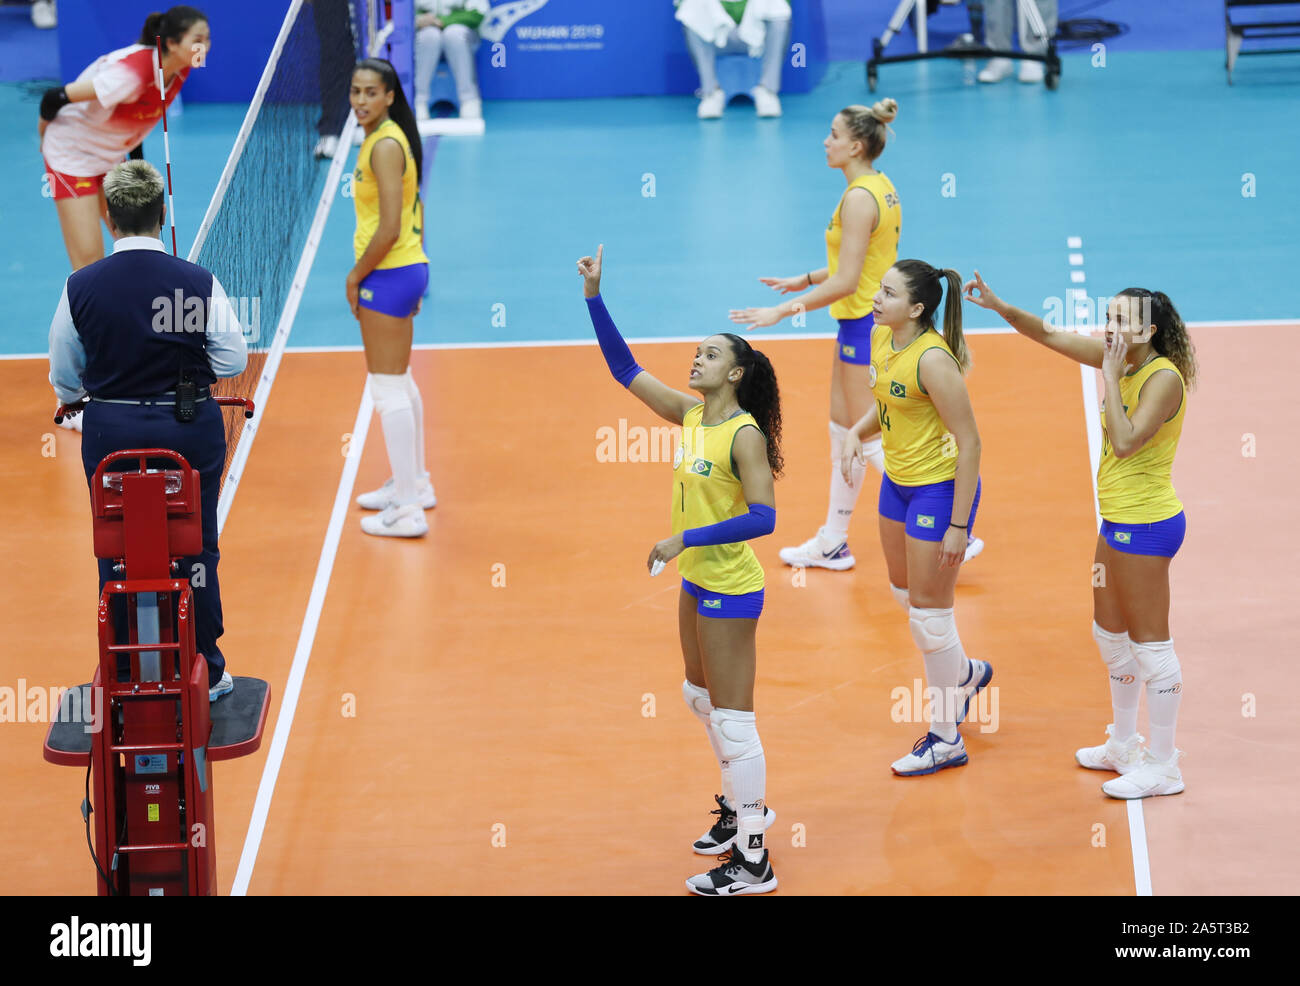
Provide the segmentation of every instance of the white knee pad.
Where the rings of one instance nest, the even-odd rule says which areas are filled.
[[[900,588],[890,583],[891,592],[895,600],[902,608],[906,612],[910,612],[911,607],[908,589]]]
[[[959,644],[959,636],[956,629],[952,608],[939,609],[931,608],[919,608],[912,606],[909,611],[909,626],[915,642],[923,653],[934,653]]]
[[[376,409],[381,417],[390,413],[406,410],[410,410],[412,406],[405,374],[398,375],[388,374],[368,374],[368,380],[370,393]]]
[[[719,755],[729,763],[751,759],[761,756],[763,751],[759,738],[753,713],[743,713],[736,710],[714,708],[710,716],[712,729],[719,742]]]
[[[708,727],[712,728],[711,715],[713,708],[707,689],[694,685],[688,680],[684,680],[682,690],[684,699],[690,711]]]
[[[1180,674],[1181,670],[1171,640],[1152,642],[1131,642],[1132,655],[1139,665],[1141,679],[1145,682],[1172,678]]]
[[[1116,671],[1125,666],[1133,656],[1131,649],[1131,642],[1126,632],[1116,633],[1106,630],[1094,621],[1092,625],[1093,636],[1099,647],[1099,651],[1104,655],[1103,659],[1112,672]]]

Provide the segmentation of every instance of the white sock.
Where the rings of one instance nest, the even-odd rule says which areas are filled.
[[[930,731],[945,741],[951,743],[956,741],[958,734],[956,723],[956,692],[959,681],[969,675],[969,663],[963,651],[955,625],[952,608],[919,608],[912,606],[909,612],[909,624],[915,641],[922,652],[926,671],[927,689],[930,695],[938,700],[931,700],[931,718]]]
[[[1115,633],[1104,629],[1094,622],[1093,635],[1098,645],[1102,659],[1107,665],[1111,693],[1114,728],[1112,734],[1114,741],[1122,743],[1136,734],[1142,684],[1138,663],[1133,656],[1130,639],[1127,632]]]
[[[415,440],[417,471],[417,477],[422,478],[428,475],[425,460],[425,447],[424,424],[422,397],[413,377],[412,370],[408,367],[405,376],[407,393],[410,398],[415,427]]]
[[[730,772],[711,722],[711,716],[713,709],[707,689],[695,685],[688,680],[683,681],[683,697],[691,711],[703,725],[721,772],[722,794],[734,812],[735,808]]]
[[[1172,640],[1155,642],[1133,642],[1132,647],[1138,664],[1145,669],[1154,668],[1159,670],[1146,681],[1147,700],[1150,724],[1149,750],[1154,758],[1167,762],[1174,754],[1176,725],[1182,690],[1181,668],[1172,647]]]
[[[859,495],[861,491],[866,468],[865,463],[855,462],[852,469],[853,486],[848,486],[843,477],[841,467],[841,454],[848,429],[832,421],[829,425],[831,448],[831,468],[829,502],[826,524],[824,529],[826,541],[837,543],[846,541],[850,521]]]
[[[394,499],[400,505],[414,503],[418,499],[414,415],[404,376],[387,374],[369,374],[369,380],[372,397],[380,417],[383,434],[394,479]]]
[[[763,822],[766,773],[765,755],[758,736],[754,712],[715,708],[711,718],[712,728],[721,734],[718,738],[720,747],[728,757],[729,768],[735,799],[731,804],[737,815],[738,827],[743,829],[747,819],[757,819],[760,830]],[[755,863],[761,858],[763,850],[761,846],[755,851],[742,845],[746,858]]]

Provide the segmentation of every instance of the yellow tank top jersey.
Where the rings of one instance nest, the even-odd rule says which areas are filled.
[[[871,313],[874,294],[878,291],[881,277],[896,262],[901,224],[901,208],[897,193],[889,179],[882,172],[858,177],[846,188],[845,196],[851,188],[865,188],[874,196],[878,212],[878,223],[871,235],[858,286],[854,293],[833,303],[830,307],[830,315],[837,319],[857,319]],[[825,233],[829,274],[834,277],[839,265],[839,254],[842,237],[841,213],[843,204],[843,196],[834,213]]]
[[[1172,466],[1181,433],[1186,402],[1185,382],[1175,364],[1166,357],[1158,356],[1147,364],[1120,379],[1120,393],[1126,415],[1132,418],[1137,409],[1142,387],[1153,374],[1165,370],[1175,373],[1183,390],[1183,398],[1175,415],[1163,423],[1152,438],[1136,453],[1123,459],[1116,457],[1109,441],[1104,403],[1101,410],[1103,445],[1097,476],[1098,505],[1103,518],[1112,522],[1137,524],[1158,522],[1175,516],[1183,509],[1174,489],[1171,478]]]
[[[737,431],[746,426],[758,427],[753,415],[743,412],[715,426],[702,426],[703,407],[701,403],[686,413],[682,428],[682,438],[674,457],[674,480],[671,519],[673,533],[717,523],[749,512],[741,482],[736,474],[732,458],[732,448]],[[765,587],[764,571],[747,541],[720,545],[688,547],[677,558],[678,570],[682,577],[711,591],[735,595],[755,592]]]
[[[880,421],[886,473],[893,482],[903,486],[921,486],[954,479],[956,471],[956,446],[920,381],[919,362],[924,353],[937,348],[956,360],[942,335],[932,328],[926,330],[900,351],[894,351],[890,326],[877,326],[873,331],[869,380],[875,396]]]
[[[357,223],[354,238],[354,252],[357,259],[362,256],[379,225],[379,201],[378,188],[370,162],[371,151],[378,140],[394,138],[402,147],[407,162],[402,177],[402,208],[398,239],[375,269],[390,269],[428,262],[422,247],[423,208],[419,193],[415,161],[404,132],[392,119],[383,121],[365,140],[359,152],[354,175],[353,194]]]

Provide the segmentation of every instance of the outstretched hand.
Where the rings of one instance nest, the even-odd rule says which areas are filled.
[[[964,299],[980,307],[997,312],[1002,302],[988,286],[976,270],[973,278],[965,283],[962,290]]]
[[[586,256],[580,258],[577,262],[578,273],[584,278],[584,297],[591,298],[597,296],[600,292],[600,281],[602,269],[603,244],[599,244],[596,257]]]
[[[741,310],[730,310],[729,317],[733,323],[747,325],[749,330],[756,328],[769,327],[775,325],[784,317],[784,313],[779,306],[758,308],[749,308]]]

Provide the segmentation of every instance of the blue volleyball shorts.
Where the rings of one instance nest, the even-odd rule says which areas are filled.
[[[871,338],[874,327],[874,318],[871,313],[860,318],[838,320],[837,350],[838,358],[844,362],[857,365],[869,365],[871,361]]]
[[[941,542],[953,518],[952,514],[955,480],[917,486],[902,486],[895,483],[886,475],[882,477],[879,498],[878,513],[887,519],[905,523],[907,534],[922,541]],[[967,523],[967,536],[972,535],[982,489],[982,480],[977,480],[977,487]]]
[[[1114,550],[1129,554],[1158,556],[1172,558],[1178,551],[1184,539],[1186,531],[1185,513],[1181,511],[1176,515],[1163,521],[1143,524],[1125,524],[1102,520],[1100,533]]]
[[[359,306],[398,318],[404,318],[413,316],[425,291],[428,281],[428,263],[421,263],[401,267],[373,270],[359,285]]]
[[[764,600],[764,589],[744,594],[732,595],[708,590],[683,578],[682,589],[697,600],[697,614],[713,618],[729,618],[758,619],[762,611]]]

